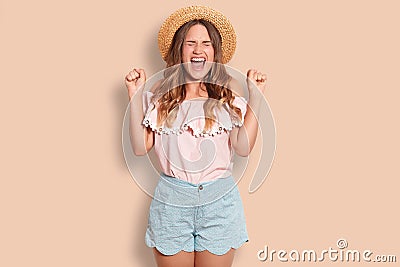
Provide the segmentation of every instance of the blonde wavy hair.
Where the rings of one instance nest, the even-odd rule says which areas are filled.
[[[154,92],[152,100],[156,102],[158,107],[157,125],[163,125],[165,122],[166,127],[171,127],[176,118],[180,103],[184,101],[186,96],[185,83],[185,70],[182,64],[182,49],[186,34],[192,26],[199,24],[205,26],[210,37],[211,43],[214,49],[214,57],[215,63],[221,63],[222,57],[221,37],[218,31],[213,24],[205,20],[200,19],[190,21],[181,26],[176,32],[174,36],[166,59],[167,67],[164,73],[164,78]],[[227,110],[233,118],[237,119],[241,118],[242,114],[240,109],[232,104],[235,97],[229,87],[229,84],[232,78],[227,72],[223,64],[213,64],[211,69],[201,82],[205,87],[208,93],[208,97],[203,106],[205,117],[205,131],[210,130],[215,121],[214,108],[226,108],[224,104],[230,106]]]

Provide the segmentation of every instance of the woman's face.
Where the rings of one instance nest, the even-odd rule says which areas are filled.
[[[198,80],[204,77],[209,71],[214,61],[214,50],[206,27],[200,24],[196,24],[191,27],[187,33],[183,44],[182,51],[182,60],[184,64],[185,69],[191,77],[191,79]]]

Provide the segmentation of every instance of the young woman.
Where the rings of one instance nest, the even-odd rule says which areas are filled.
[[[136,155],[144,155],[154,147],[162,172],[150,208],[149,222],[145,240],[147,245],[153,249],[158,267],[175,266],[220,267],[231,266],[235,250],[248,240],[242,203],[236,184],[232,176],[232,156],[234,152],[241,156],[248,156],[255,144],[258,127],[257,118],[266,84],[266,75],[251,68],[247,73],[248,101],[243,96],[244,90],[239,82],[232,78],[227,72],[223,64],[230,60],[236,46],[236,36],[230,23],[222,14],[208,7],[193,6],[178,10],[165,21],[159,32],[159,43],[160,51],[167,64],[163,79],[147,91],[143,90],[146,79],[145,70],[135,68],[126,75],[125,81],[130,101],[130,136],[133,150]],[[132,97],[137,94],[142,97]]]

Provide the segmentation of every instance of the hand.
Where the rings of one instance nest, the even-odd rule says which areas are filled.
[[[128,94],[130,100],[131,99],[138,89],[145,83],[146,79],[145,71],[142,69],[135,68],[127,74],[125,78],[125,84],[128,90]]]
[[[254,84],[259,90],[262,94],[264,94],[266,89],[266,83],[267,79],[266,75],[262,73],[255,69],[249,69],[247,73],[247,82],[250,94],[254,94],[256,92],[252,91],[256,88],[252,88],[254,87]]]

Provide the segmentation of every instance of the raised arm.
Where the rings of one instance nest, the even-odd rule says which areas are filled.
[[[247,109],[242,127],[236,127],[232,130],[230,134],[230,138],[231,144],[236,154],[240,156],[248,156],[252,150],[256,141],[257,134],[258,130],[258,120],[260,108],[262,103],[263,95],[265,91],[266,87],[266,75],[254,69],[250,69],[247,73],[247,85],[249,93],[249,98],[247,104]],[[239,95],[242,90],[243,91],[237,83],[232,83],[233,91],[236,91]]]
[[[145,71],[142,69],[134,69],[128,73],[125,78],[125,83],[128,90],[128,94],[130,103],[130,119],[129,123],[130,139],[133,151],[135,155],[139,156],[144,155],[153,147],[154,143],[154,135],[153,131],[149,128],[145,127],[142,123],[144,117],[142,96],[143,94],[143,90],[146,79]]]

